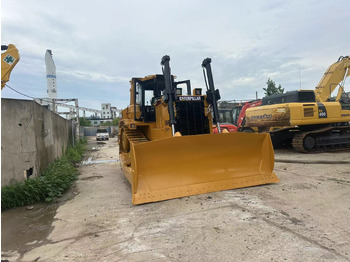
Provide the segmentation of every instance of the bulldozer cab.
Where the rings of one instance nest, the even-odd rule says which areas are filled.
[[[191,93],[190,82],[189,80],[174,82],[174,76],[171,76],[171,92],[174,99],[173,103],[174,113],[174,127],[176,132],[180,132],[182,135],[186,135],[209,134],[211,125],[208,115],[206,112],[208,105],[205,101],[205,96],[201,95],[187,95]],[[156,122],[156,108],[161,103],[167,99],[165,93],[165,79],[163,75],[154,75],[143,78],[133,78],[132,82],[134,106],[134,120],[149,123]],[[185,85],[185,89],[188,94],[183,95],[183,90],[182,85]]]
[[[133,90],[134,98],[133,96],[134,102],[135,112],[137,111],[136,108],[139,105],[141,114],[138,117],[136,113],[134,119],[134,120],[138,121],[149,122],[156,122],[155,109],[155,104],[162,96],[163,91],[165,88],[164,79],[164,75],[155,75],[150,77],[142,78],[132,78],[133,87],[132,85]]]

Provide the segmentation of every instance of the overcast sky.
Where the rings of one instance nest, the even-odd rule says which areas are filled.
[[[1,0],[1,44],[15,44],[21,53],[20,61],[14,69],[8,84],[24,94],[35,97],[46,97],[45,50],[51,48],[57,72],[58,98],[78,98],[81,106],[100,109],[102,103],[109,103],[122,109],[129,104],[129,80],[133,77],[140,77],[161,72],[160,60],[165,53],[171,57],[170,65],[178,80],[190,79],[193,88],[204,88],[204,83],[201,63],[204,58],[211,57],[215,86],[220,89],[222,100],[243,99],[254,99],[256,91],[261,98],[269,77],[288,91],[301,88],[306,89],[314,89],[327,68],[341,56],[350,55],[350,29],[349,25],[350,5],[348,0],[308,1],[251,0],[244,1],[166,0],[152,1],[93,1]],[[2,97],[28,99],[5,87],[1,93]],[[349,82],[345,87],[349,91]]]

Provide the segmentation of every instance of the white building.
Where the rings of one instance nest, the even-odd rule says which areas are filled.
[[[101,117],[102,119],[106,119],[113,118],[112,116],[111,105],[110,103],[102,103],[101,106],[101,112],[102,110]]]
[[[118,113],[117,107],[111,107],[111,113],[112,115],[111,116],[113,119],[117,117],[117,111]]]

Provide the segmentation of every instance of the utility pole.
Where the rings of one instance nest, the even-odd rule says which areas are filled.
[[[78,99],[75,99],[76,113],[76,123],[77,121],[76,128],[76,138],[78,142],[80,138],[80,127],[79,114],[79,110]]]

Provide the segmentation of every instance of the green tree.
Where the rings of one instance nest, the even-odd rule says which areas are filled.
[[[115,118],[114,118],[111,124],[111,125],[118,126],[120,119],[121,118],[117,117]]]
[[[110,126],[111,124],[112,123],[108,121],[104,122],[104,121],[100,123],[100,126]]]
[[[117,126],[119,123],[119,117],[114,118],[111,122],[106,121],[108,122],[104,122],[99,125],[104,126]]]
[[[265,91],[265,96],[270,96],[276,94],[280,94],[284,93],[284,88],[281,87],[281,85],[280,83],[278,87],[276,87],[276,82],[269,78],[267,82],[266,81],[267,87],[262,89]]]
[[[82,117],[79,117],[79,120],[80,126],[91,126],[91,122],[86,118]]]

